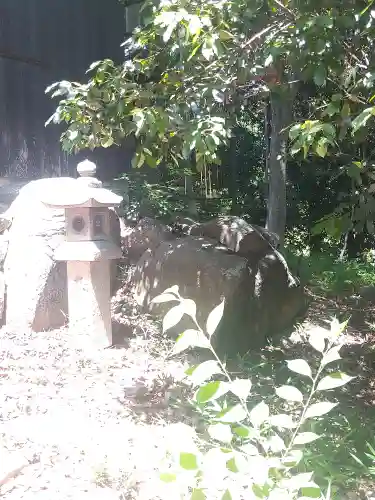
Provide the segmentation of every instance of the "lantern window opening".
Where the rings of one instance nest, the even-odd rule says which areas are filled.
[[[72,223],[71,225],[74,232],[78,234],[82,233],[84,230],[86,225],[84,217],[81,215],[77,215],[72,219]]]

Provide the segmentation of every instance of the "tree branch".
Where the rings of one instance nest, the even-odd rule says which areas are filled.
[[[288,14],[294,21],[296,18],[295,14],[289,9],[289,8],[282,4],[282,2],[278,0],[274,0],[275,3],[283,10],[288,13]]]

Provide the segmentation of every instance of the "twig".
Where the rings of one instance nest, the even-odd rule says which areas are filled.
[[[347,42],[344,42],[344,46],[347,50],[349,55],[354,59],[356,60],[360,68],[367,69],[368,65],[363,64],[357,56],[350,51],[350,48]]]
[[[281,9],[286,11],[292,18],[294,21],[296,18],[296,17],[294,13],[287,7],[284,5],[278,0],[274,0],[274,1]]]
[[[284,28],[289,26],[292,23],[275,23],[265,28],[251,37],[241,48],[245,48],[252,44],[255,41],[263,36],[269,32],[274,28],[278,28],[280,30],[284,29]]]

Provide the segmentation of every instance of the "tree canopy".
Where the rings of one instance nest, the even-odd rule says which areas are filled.
[[[61,139],[64,149],[69,151],[118,145],[129,136],[135,136],[138,144],[132,165],[156,167],[161,164],[190,165],[198,171],[221,162],[223,149],[229,146],[233,131],[259,119],[259,110],[269,106],[265,161],[269,187],[268,202],[268,226],[282,235],[285,227],[288,170],[286,161],[289,153],[298,163],[317,157],[324,158],[331,178],[345,177],[350,180],[348,190],[338,194],[335,210],[322,219],[317,227],[337,236],[350,229],[374,231],[369,214],[375,212],[372,157],[371,138],[373,128],[372,117],[375,113],[374,98],[374,57],[372,48],[375,14],[371,2],[348,0],[235,0],[167,0],[154,5],[144,4],[144,27],[138,27],[124,45],[124,62],[117,65],[110,59],[91,64],[87,83],[58,82],[47,90],[61,101],[50,121],[67,124]]]

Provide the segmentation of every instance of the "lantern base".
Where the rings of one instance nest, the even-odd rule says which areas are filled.
[[[112,346],[112,331],[110,301],[110,261],[105,260],[96,262],[73,261],[67,262],[68,294],[69,320],[69,328],[74,335],[80,335],[95,348],[104,348]]]

